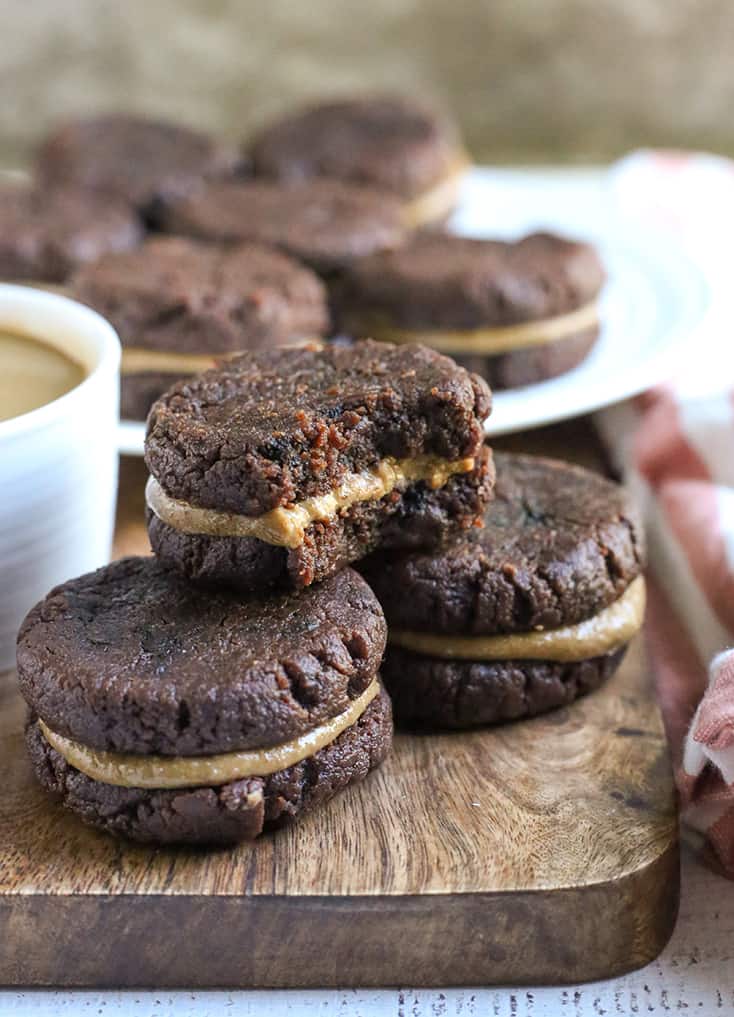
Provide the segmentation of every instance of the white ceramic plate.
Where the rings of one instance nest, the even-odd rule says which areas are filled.
[[[693,347],[699,357],[702,329],[711,303],[708,287],[699,267],[668,239],[636,231],[632,224],[621,222],[613,203],[604,170],[497,170],[478,167],[468,175],[452,227],[458,234],[515,238],[533,229],[546,228],[594,242],[600,250],[609,276],[602,300],[603,331],[592,353],[578,368],[554,380],[496,394],[487,432],[492,435],[514,432],[581,415],[639,393],[669,377]],[[121,453],[140,455],[143,449],[144,424],[121,422],[119,443]]]
[[[120,454],[127,455],[142,456],[144,449],[145,424],[137,422],[127,421],[120,421],[118,432],[118,443]]]

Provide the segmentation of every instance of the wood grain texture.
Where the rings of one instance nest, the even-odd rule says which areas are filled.
[[[647,1017],[670,1017],[671,1012],[722,1017],[734,1013],[734,896],[723,877],[706,864],[698,837],[687,837],[684,829],[681,858],[682,879],[681,908],[673,935],[659,958],[643,968],[614,979],[564,987],[413,988],[407,979],[401,989],[355,988],[300,990],[61,990],[0,990],[0,1012],[6,1017],[146,1017],[287,1017],[438,1017],[585,1017],[643,1015]]]
[[[436,737],[399,736],[393,757],[369,779],[295,827],[230,852],[156,851],[124,844],[90,830],[52,804],[36,786],[22,747],[23,709],[9,677],[0,698],[0,782],[5,791],[0,807],[0,982],[5,984],[158,985],[279,985],[398,984],[410,970],[414,984],[438,985],[536,981],[556,982],[605,977],[646,963],[661,949],[672,928],[677,900],[676,822],[666,749],[638,645],[608,687],[572,708],[512,728]]]
[[[0,984],[13,985],[299,986],[566,983],[611,976],[640,966],[658,954],[673,928],[678,898],[677,822],[668,755],[640,640],[608,686],[572,707],[516,726],[449,735],[397,737],[393,755],[379,771],[300,824],[229,852],[158,851],[121,843],[90,830],[49,801],[35,784],[22,744],[23,708],[10,675],[0,685],[0,954]],[[137,487],[144,471],[125,465],[118,549],[145,549]]]

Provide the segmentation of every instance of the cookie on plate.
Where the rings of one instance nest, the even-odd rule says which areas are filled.
[[[392,728],[390,703],[377,678],[387,630],[379,605],[364,581],[350,568],[302,594],[247,599],[220,591],[203,593],[150,558],[127,558],[57,587],[26,617],[18,637],[18,673],[21,690],[30,707],[26,741],[40,783],[89,824],[127,838],[158,843],[225,844],[256,837],[264,830],[300,817],[379,765],[391,746]]]
[[[310,346],[259,352],[235,359],[191,381],[178,383],[154,404],[148,419],[145,456],[151,474],[146,491],[150,539],[156,555],[191,578],[250,590],[277,583],[305,588],[378,547],[432,547],[452,534],[477,524],[491,495],[493,474],[489,450],[483,444],[483,423],[490,411],[490,392],[485,383],[436,352],[422,346],[394,346],[366,341],[349,346]]]
[[[181,238],[152,238],[134,252],[107,256],[79,271],[70,283],[71,294],[109,319],[122,339],[121,411],[123,419],[144,420],[153,402],[178,378],[201,372],[234,353],[317,338],[328,330],[329,316],[324,285],[310,270],[274,250],[251,244],[222,249]]]
[[[405,222],[411,229],[444,221],[456,204],[459,186],[468,162],[455,125],[443,114],[421,101],[398,95],[368,95],[322,102],[285,116],[263,129],[250,144],[249,153],[255,175],[290,183],[325,177],[376,187],[396,195],[402,203]]]
[[[500,722],[538,714],[570,702],[601,684],[618,667],[629,641],[642,625],[645,601],[643,532],[638,515],[625,489],[585,469],[549,459],[496,453],[496,496],[486,512],[484,529],[475,529],[435,554],[376,555],[359,566],[383,605],[389,628],[389,645],[381,674],[393,699],[396,720],[405,724],[457,728]]]
[[[397,247],[409,236],[403,224],[400,203],[389,194],[332,180],[315,180],[296,187],[286,187],[267,182],[226,182],[213,185],[162,210],[157,225],[164,231],[219,242],[252,241],[269,244],[305,262],[322,274],[331,274],[359,257]]]
[[[143,227],[136,213],[124,202],[89,194],[73,186],[42,188],[18,182],[0,184],[0,279],[7,281],[30,281],[61,283],[78,267],[107,253],[125,251],[137,246],[143,239]]]
[[[552,378],[578,365],[592,348],[599,335],[599,297],[605,276],[600,260],[591,246],[546,233],[535,233],[515,242],[494,241],[435,234],[417,236],[400,250],[374,255],[354,263],[336,283],[332,297],[338,329],[352,336],[365,336],[399,342],[421,341],[456,358],[461,364],[483,375],[495,389],[518,387]]]
[[[146,217],[162,202],[187,194],[201,186],[204,181],[233,175],[241,170],[242,158],[236,148],[197,130],[178,124],[130,114],[103,114],[67,122],[51,132],[41,145],[36,156],[36,174],[43,185],[69,184],[115,196],[134,206]]]

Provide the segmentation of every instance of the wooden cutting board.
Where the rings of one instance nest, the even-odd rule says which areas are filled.
[[[569,983],[609,977],[645,964],[659,953],[673,928],[679,898],[677,820],[669,761],[642,644],[638,639],[617,675],[601,690],[570,708],[513,727],[435,736],[398,735],[392,757],[366,781],[294,827],[233,850],[212,853],[145,849],[93,832],[46,799],[34,782],[22,743],[23,709],[11,675],[0,681],[0,984],[13,985],[204,987],[384,985],[440,986],[505,983]],[[139,550],[143,540],[138,483],[124,476],[119,551]]]
[[[611,976],[649,961],[660,951],[672,929],[678,894],[676,824],[668,759],[639,644],[607,687],[574,707],[512,728],[442,736],[398,737],[392,758],[373,776],[297,826],[236,850],[211,853],[155,851],[122,844],[84,828],[74,817],[49,803],[34,782],[22,745],[23,710],[9,678],[0,696],[0,983],[15,985],[154,986],[244,986],[433,985],[580,981]]]

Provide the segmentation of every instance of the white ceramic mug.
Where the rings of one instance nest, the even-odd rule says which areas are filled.
[[[114,524],[118,463],[117,442],[120,345],[114,329],[97,313],[65,297],[22,286],[0,285],[0,330],[34,338],[65,353],[85,368],[85,380],[61,397],[27,413],[0,422],[0,672],[14,666],[16,633],[25,613],[55,585],[109,561]]]

